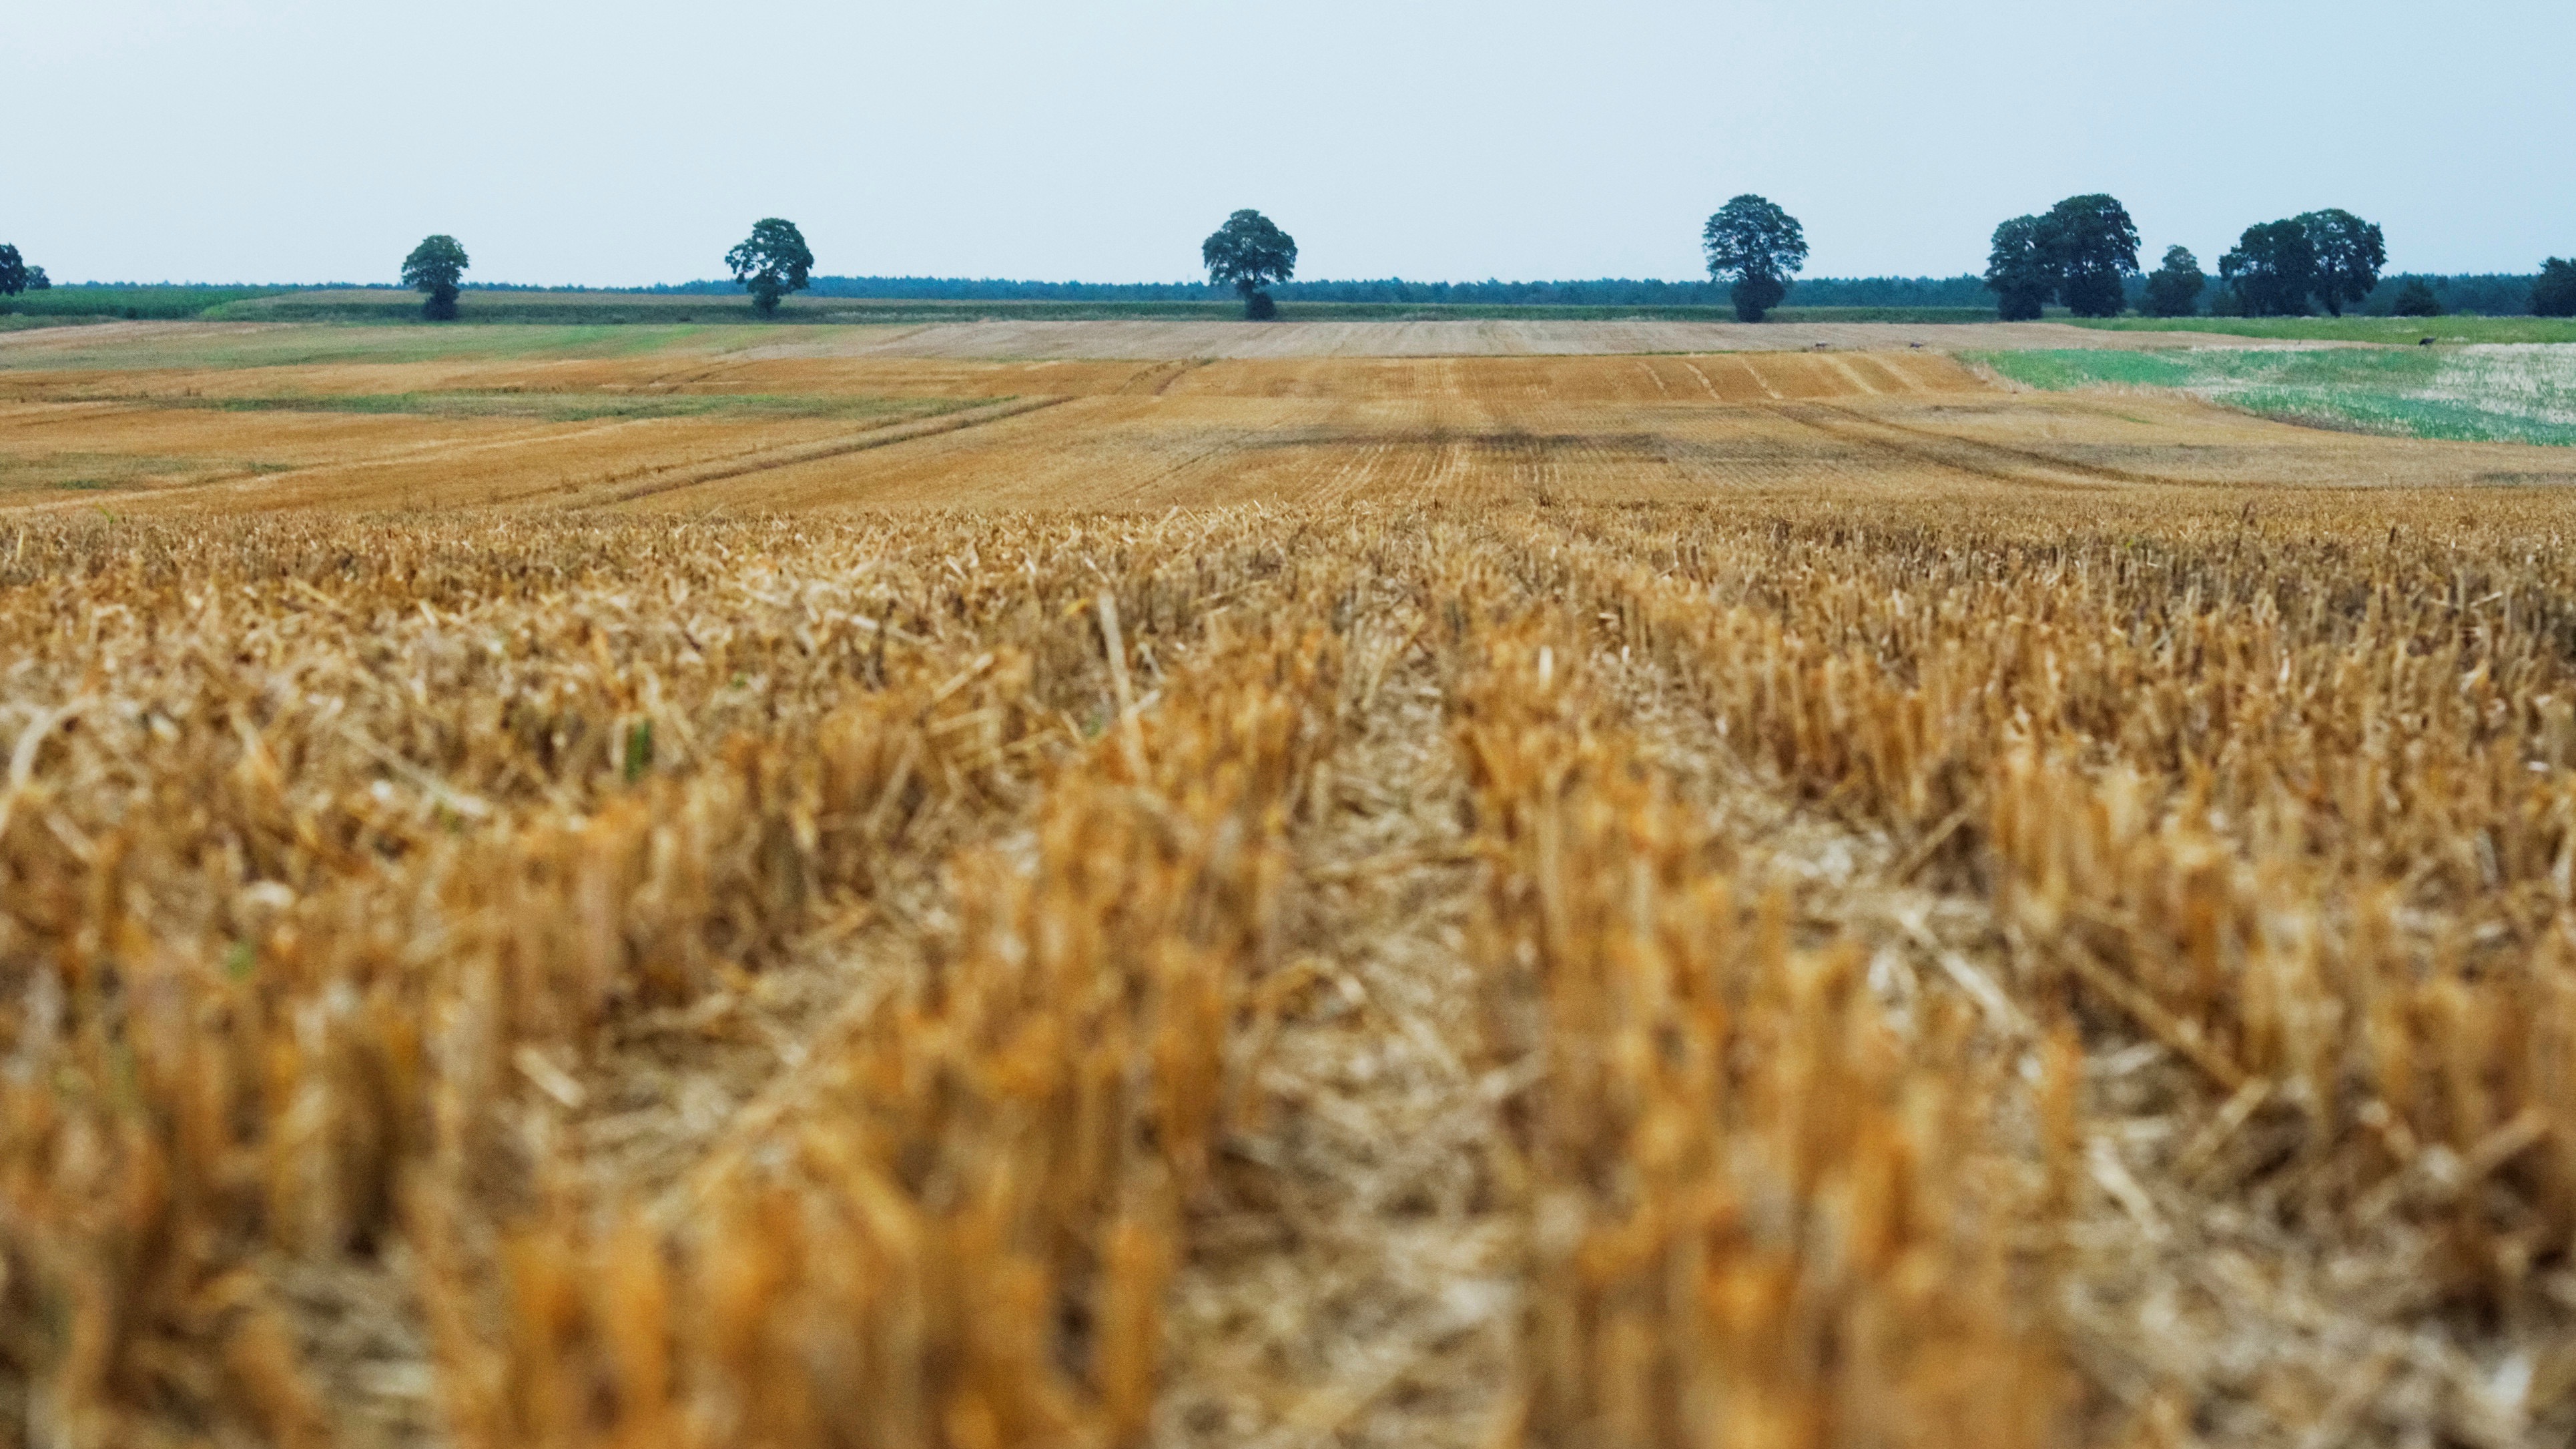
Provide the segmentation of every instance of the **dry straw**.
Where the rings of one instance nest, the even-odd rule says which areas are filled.
[[[2561,1442],[2575,1426],[2576,588],[2557,503],[2098,492],[1852,514],[1828,502],[1689,506],[595,524],[477,517],[25,525],[0,582],[0,1444],[997,1445],[1308,1442],[1726,1446]]]

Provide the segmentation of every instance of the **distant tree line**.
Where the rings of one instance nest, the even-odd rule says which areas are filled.
[[[2004,320],[2037,318],[2053,302],[2080,316],[2108,317],[2130,308],[2150,316],[2295,316],[2309,313],[2420,316],[2448,313],[2576,315],[2576,266],[2552,259],[2539,275],[2387,276],[2385,237],[2379,225],[2335,207],[2250,226],[2220,259],[2215,286],[2189,248],[2170,245],[2153,273],[2139,272],[2137,229],[2115,197],[2096,194],[2068,198],[2046,213],[2010,218],[1995,229],[1983,284]]]
[[[1989,297],[2003,319],[2036,319],[2056,305],[2078,316],[2109,317],[2131,309],[2153,316],[2305,314],[2313,305],[2339,317],[2349,307],[2370,315],[2510,314],[2576,315],[2576,264],[2551,258],[2539,276],[2382,277],[2387,255],[2381,228],[2345,210],[2327,209],[2249,227],[2221,259],[2216,289],[2191,250],[2170,245],[2152,274],[2139,269],[2139,229],[2118,199],[2102,192],[2069,197],[2044,212],[2012,218],[1996,227],[1983,276],[1795,280],[1809,253],[1799,220],[1765,197],[1748,193],[1731,198],[1702,228],[1707,282],[1648,280],[1413,282],[1402,279],[1296,282],[1297,242],[1257,209],[1238,209],[1201,244],[1207,281],[1117,284],[950,278],[814,276],[812,252],[793,222],[766,217],[724,259],[732,278],[625,290],[684,295],[747,295],[764,318],[795,290],[830,298],[902,301],[1212,301],[1232,295],[1250,321],[1274,317],[1278,300],[1345,303],[1707,307],[1727,303],[1743,321],[1759,321],[1798,285],[1802,304],[1815,307],[1976,307]],[[405,262],[402,282],[427,294],[424,315],[435,321],[455,317],[467,257],[455,238],[430,236]],[[6,287],[17,253],[0,247],[0,287]]]
[[[2320,211],[2248,228],[2211,278],[2187,247],[2168,247],[2152,273],[2138,270],[2136,228],[2115,198],[2094,193],[1998,226],[1985,275],[1795,279],[1797,304],[1817,308],[1984,308],[2027,317],[2054,306],[2104,315],[2123,309],[2164,316],[2323,310],[2377,316],[2446,314],[2576,316],[2576,261],[2550,257],[2539,273],[2382,274],[2386,252],[2378,227],[2340,210]],[[1806,252],[1796,220],[1758,196],[1740,196],[1711,218],[1701,237],[1712,274],[1707,280],[1632,279],[1428,282],[1399,278],[1295,281],[1295,242],[1257,212],[1239,212],[1202,247],[1211,280],[1146,283],[1051,282],[988,278],[813,275],[813,255],[793,223],[769,217],[725,257],[734,278],[640,287],[554,287],[462,280],[468,258],[455,237],[432,235],[404,259],[401,286],[424,293],[424,316],[454,317],[461,293],[538,291],[749,296],[763,316],[798,289],[823,298],[911,301],[1167,302],[1237,300],[1360,304],[1700,308],[1731,305],[1756,317],[1784,299]],[[55,286],[12,245],[0,244],[0,299]],[[66,292],[169,290],[169,283],[84,282],[61,284]],[[248,297],[308,287],[212,288]]]
[[[1432,282],[1387,278],[1292,281],[1267,288],[1280,301],[1383,304],[1552,305],[1600,307],[1706,307],[1731,305],[1731,282],[1616,278],[1568,280]],[[810,295],[823,298],[901,301],[1005,301],[1146,302],[1234,300],[1234,289],[1200,282],[1106,283],[898,276],[817,276],[811,278]],[[1992,302],[1979,275],[1951,277],[1800,278],[1795,286],[1799,306],[1982,308]],[[728,281],[713,279],[622,290],[681,295],[740,295],[743,289]],[[467,290],[508,290],[504,284],[468,284]]]
[[[723,261],[734,277],[731,290],[751,296],[755,311],[764,318],[774,315],[784,295],[807,288],[814,257],[794,223],[775,217],[756,221],[749,236],[726,253]],[[503,291],[516,290],[505,285],[467,284],[462,279],[471,262],[465,249],[454,236],[434,233],[418,244],[404,260],[400,269],[401,286],[424,294],[423,318],[434,322],[454,320],[460,316],[459,298],[465,290]],[[11,259],[15,249],[5,249]]]
[[[1268,288],[1280,302],[1672,308],[1729,306],[1730,284],[1721,281],[1612,278],[1560,280],[1433,282],[1387,278],[1295,281]],[[809,293],[820,298],[893,301],[1221,302],[1235,300],[1234,291],[1200,282],[1108,283],[952,277],[815,275]],[[1996,302],[1982,275],[1945,277],[1800,277],[1791,300],[1798,307],[1948,308],[1985,309]],[[2424,274],[2386,274],[2367,298],[2346,310],[2365,315],[2390,315],[2403,288],[2421,280],[2446,312],[2500,316],[2529,314],[2538,273]],[[550,288],[532,285],[468,283],[465,290],[588,290],[679,295],[742,295],[743,289],[727,280],[715,279],[637,288]],[[2123,279],[2124,307],[2142,312],[2152,273]]]

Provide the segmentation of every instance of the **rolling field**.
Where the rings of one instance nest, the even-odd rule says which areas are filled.
[[[0,341],[0,1446],[1442,1446],[1621,1449],[2566,1443],[2576,1402],[2576,453],[2301,429],[2174,392],[2021,391],[1898,326],[1730,352],[1637,325],[1011,324],[914,329],[98,327]],[[1979,351],[2080,346],[2046,325],[1948,331]]]
[[[1805,328],[1748,329],[1799,351],[1603,355],[1594,348],[1638,342],[1643,324],[1445,323],[1246,328],[1175,324],[1060,324],[782,333],[757,329],[231,329],[152,323],[0,345],[0,508],[142,515],[279,508],[749,510],[830,506],[1132,508],[1340,500],[1657,502],[1967,489],[2319,486],[2476,486],[2563,481],[2575,467],[2562,452],[2366,441],[2236,417],[2180,396],[2006,396],[1902,327],[1842,326],[1833,337],[1894,350],[1815,350]],[[1984,349],[2103,335],[2043,324],[1950,331]],[[2178,371],[2192,364],[2112,351],[2105,358]],[[2296,358],[2307,354],[2206,351],[2176,357]],[[2082,359],[2060,348],[1986,356]]]

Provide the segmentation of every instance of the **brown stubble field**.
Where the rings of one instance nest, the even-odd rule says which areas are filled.
[[[2563,1443],[2576,1424],[2576,520],[2554,452],[2308,432],[2151,395],[2009,393],[1936,351],[1429,357],[965,358],[881,347],[469,338],[432,357],[273,328],[238,340],[154,331],[38,364],[0,349],[0,1444],[1949,1446]]]

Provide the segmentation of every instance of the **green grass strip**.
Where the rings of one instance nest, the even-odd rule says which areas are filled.
[[[2051,318],[2089,329],[2128,332],[2190,332],[2282,341],[2333,341],[2412,345],[2429,338],[2438,343],[2576,343],[2576,319],[2460,315],[2433,318],[2359,317],[2238,318],[2196,317],[2163,319],[2138,317],[2103,319]]]
[[[2108,350],[2053,350],[1976,353],[1971,358],[2006,378],[2044,391],[2129,387],[2175,390],[2266,417],[2324,427],[2415,438],[2576,446],[2576,347],[2504,346],[2467,348],[2195,349],[2149,353]]]

